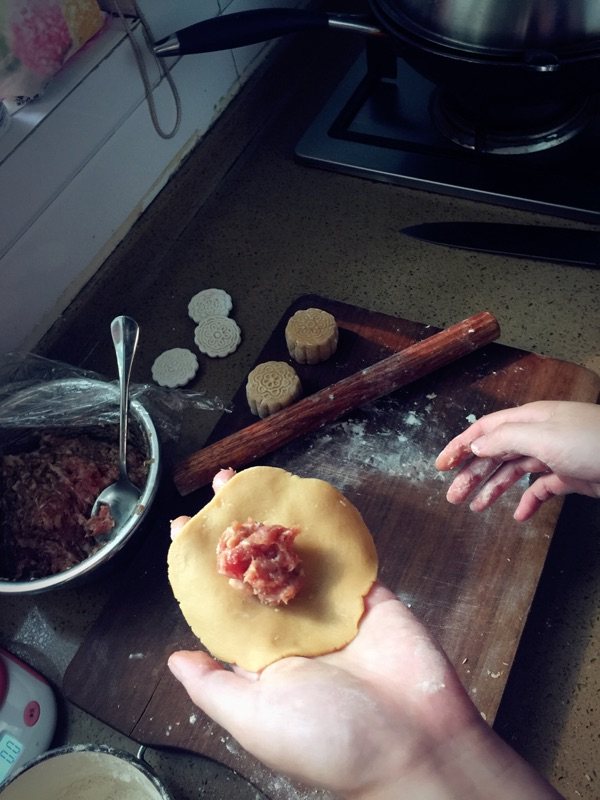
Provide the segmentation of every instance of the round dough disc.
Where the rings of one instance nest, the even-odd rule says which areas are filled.
[[[211,316],[203,319],[197,326],[194,334],[195,342],[201,352],[213,358],[224,357],[234,352],[241,343],[241,330],[235,321],[229,317]]]
[[[152,377],[159,385],[171,388],[174,388],[186,385],[197,373],[199,366],[197,356],[186,348],[172,348],[164,352],[156,358],[152,366]]]
[[[188,315],[197,323],[208,316],[227,316],[232,308],[232,297],[224,290],[216,288],[209,288],[201,291],[194,295],[189,302],[188,307]]]
[[[314,656],[340,649],[355,637],[364,609],[364,598],[377,576],[377,555],[372,537],[359,512],[339,491],[325,481],[299,477],[279,468],[255,467],[240,471],[222,487],[211,501],[188,522],[171,544],[168,557],[168,573],[173,592],[189,625],[211,654],[221,660],[256,671],[285,656]],[[262,522],[300,528],[295,544],[305,570],[305,584],[299,594],[286,606],[270,607],[262,604],[254,597],[231,586],[227,577],[217,574],[216,547],[221,534],[234,520],[245,521],[248,517]]]

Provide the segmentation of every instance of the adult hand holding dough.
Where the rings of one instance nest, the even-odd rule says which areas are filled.
[[[285,656],[315,656],[341,648],[355,636],[364,610],[364,598],[376,578],[377,556],[371,535],[357,509],[334,487],[322,480],[298,477],[284,470],[271,467],[253,467],[233,475],[216,493],[214,498],[180,529],[169,550],[169,578],[174,594],[189,625],[211,654],[219,659],[255,671]],[[298,595],[286,605],[276,606],[263,605],[251,594],[231,586],[229,580],[217,571],[216,558],[217,544],[223,532],[236,521],[245,522],[248,518],[262,523],[300,529],[294,544],[303,566],[304,584]]]
[[[382,586],[376,584],[366,599],[366,611],[355,639],[342,650],[314,658],[289,657],[275,662],[257,674],[238,669],[228,670],[203,652],[178,651],[169,658],[169,667],[195,704],[229,732],[249,752],[275,770],[310,785],[323,787],[351,800],[397,800],[403,796],[412,800],[504,800],[517,797],[526,800],[557,800],[560,796],[504,743],[482,719],[443,653],[410,611]],[[184,521],[175,520],[175,529]]]
[[[404,796],[416,800],[452,800],[468,797],[472,800],[503,800],[507,797],[520,797],[524,800],[554,800],[561,797],[487,726],[470,700],[445,655],[412,613],[382,586],[375,584],[365,599],[366,610],[355,638],[343,649],[314,658],[286,657],[253,674],[234,666],[230,671],[204,652],[176,652],[169,658],[169,668],[198,706],[233,735],[243,747],[272,768],[306,784],[324,787],[352,800],[395,800]],[[190,518],[179,517],[170,524],[173,540],[184,529]],[[230,470],[218,473],[212,485],[217,493],[234,473]]]

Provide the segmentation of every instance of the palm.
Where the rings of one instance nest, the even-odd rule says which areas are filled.
[[[369,607],[355,639],[343,650],[316,658],[285,658],[267,667],[258,675],[224,670],[203,653],[179,654],[174,658],[187,659],[195,680],[184,681],[193,700],[225,727],[254,755],[281,771],[339,791],[369,785],[383,772],[408,770],[434,748],[440,736],[446,737],[476,715],[446,658],[409,611],[382,587],[376,587],[369,597]]]

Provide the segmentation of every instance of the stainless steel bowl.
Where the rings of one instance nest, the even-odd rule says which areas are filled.
[[[147,479],[136,509],[123,525],[113,530],[103,545],[91,555],[65,571],[30,581],[18,581],[0,580],[0,594],[18,595],[39,593],[72,584],[81,580],[110,562],[132,538],[148,514],[158,488],[161,464],[159,439],[152,419],[142,404],[133,398],[130,404],[130,429],[137,434],[149,463]],[[114,417],[119,401],[119,391],[117,385],[89,379],[63,379],[36,385],[20,391],[9,399],[10,407],[8,414],[21,419],[24,428],[33,427],[33,421],[39,418],[41,409],[47,409],[45,420],[55,426],[65,417],[64,406],[74,407],[73,398],[77,394],[77,407],[80,415],[87,411],[90,426],[106,424],[107,419]],[[6,401],[2,407],[6,416]],[[80,432],[85,433],[86,429],[82,427]]]

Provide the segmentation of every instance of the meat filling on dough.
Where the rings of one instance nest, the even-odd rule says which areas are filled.
[[[294,540],[300,531],[296,526],[291,528],[280,525],[268,525],[248,518],[246,523],[233,522],[222,534],[217,545],[217,569],[220,574],[230,578],[230,582],[235,588],[251,592],[261,603],[271,606],[285,605],[297,595],[304,582],[304,575],[300,558],[294,548]]]
[[[364,599],[377,576],[377,553],[371,535],[357,508],[332,485],[320,479],[298,477],[280,468],[256,466],[243,470],[225,480],[220,474],[219,487],[213,499],[183,526],[171,544],[168,558],[169,580],[185,618],[206,649],[216,658],[255,672],[286,656],[314,656],[340,649],[355,637],[365,606]],[[269,528],[300,529],[294,541],[294,548],[302,563],[304,584],[292,601],[274,606],[261,602],[249,591],[236,591],[216,569],[216,553],[219,541],[234,520],[248,520],[261,521]]]

